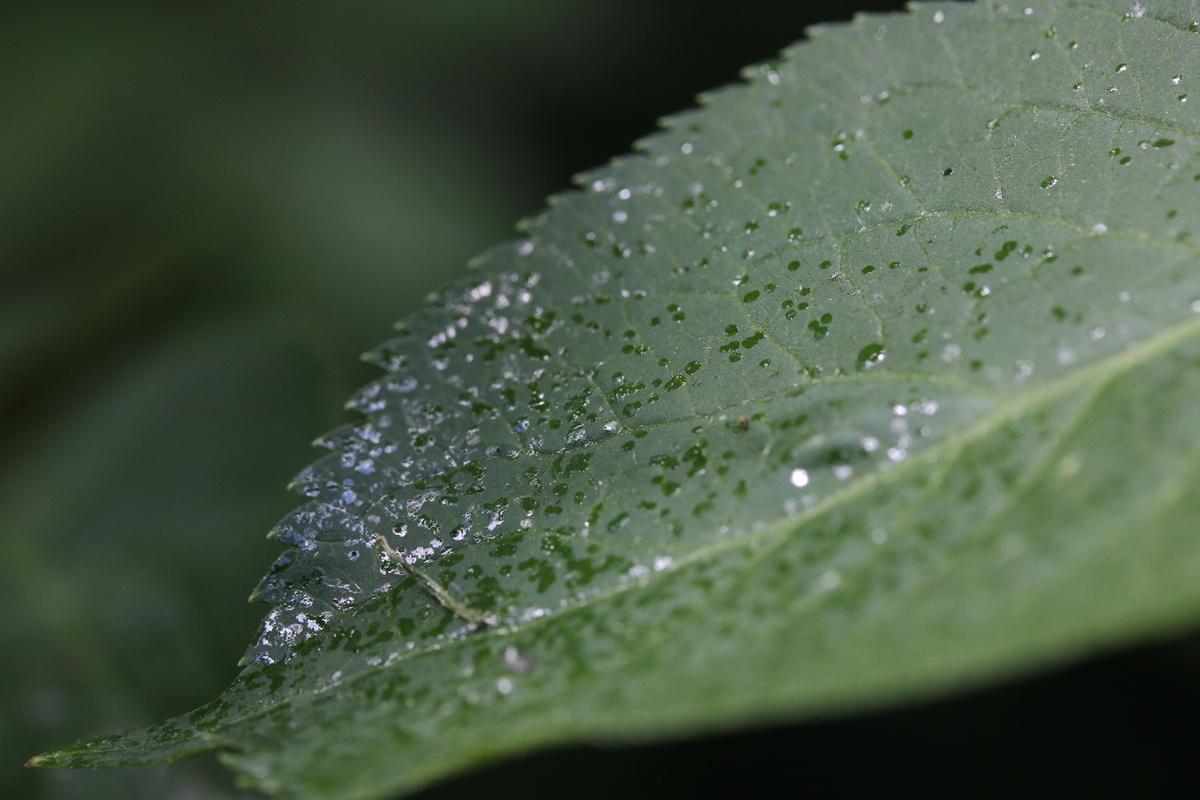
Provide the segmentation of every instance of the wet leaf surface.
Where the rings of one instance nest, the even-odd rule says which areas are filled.
[[[351,400],[366,418],[323,439],[330,452],[295,481],[308,501],[273,532],[289,548],[256,592],[273,605],[238,681],[214,703],[162,725],[64,748],[42,762],[65,767],[149,763],[215,747],[258,788],[306,797],[380,797],[510,753],[567,741],[621,741],[867,707],[969,685],[1195,622],[1200,605],[1197,470],[1200,466],[1200,278],[1191,228],[1200,214],[1197,113],[1186,84],[1200,69],[1193,23],[1175,8],[1049,2],[1020,7],[940,4],[817,30],[779,61],[746,71],[747,85],[719,91],[642,143],[642,152],[590,174],[522,227],[526,238],[485,253],[472,277],[448,290],[370,357],[387,373]]]

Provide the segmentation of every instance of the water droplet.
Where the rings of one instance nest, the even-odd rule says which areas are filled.
[[[1065,478],[1070,478],[1077,474],[1081,469],[1083,465],[1083,458],[1077,454],[1069,454],[1062,457],[1057,464],[1057,471],[1060,477]]]
[[[818,580],[817,586],[820,591],[831,591],[841,585],[842,581],[842,576],[840,572],[831,568],[822,573]]]
[[[884,345],[879,343],[872,343],[862,348],[857,357],[858,366],[860,370],[864,370],[884,361],[886,357],[884,350]]]
[[[797,468],[792,470],[790,479],[794,487],[801,488],[808,486],[810,479],[807,470]]]
[[[503,656],[504,665],[509,669],[518,674],[524,674],[530,672],[535,666],[533,662],[521,654],[517,647],[510,645],[505,648]],[[509,693],[501,689],[498,684],[498,689],[505,694]]]

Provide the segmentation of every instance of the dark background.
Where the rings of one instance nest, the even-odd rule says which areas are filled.
[[[0,796],[18,798],[226,798],[240,795],[212,756],[189,759],[169,767],[81,773],[21,769],[20,762],[43,748],[186,711],[221,692],[264,610],[243,601],[280,548],[261,536],[297,500],[282,488],[316,454],[305,443],[349,416],[336,409],[373,372],[356,360],[431,290],[462,272],[469,257],[514,234],[511,226],[578,173],[625,151],[662,116],[691,105],[696,92],[734,81],[741,66],[771,57],[815,21],[846,19],[854,9],[899,7],[897,3],[687,2],[680,0],[395,0],[351,3],[7,3],[0,12],[0,635]],[[570,749],[515,761],[435,787],[427,796],[638,797],[790,793],[1034,796],[1195,793],[1200,646],[1195,636],[1077,665],[1048,676],[921,706],[866,716],[636,748]]]

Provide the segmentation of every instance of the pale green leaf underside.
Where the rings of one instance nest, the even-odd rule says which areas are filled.
[[[486,253],[472,279],[446,293],[373,357],[389,372],[352,401],[368,420],[327,437],[331,452],[296,482],[312,499],[274,532],[293,546],[258,591],[275,605],[237,683],[214,704],[160,726],[68,747],[41,762],[78,767],[144,763],[216,746],[259,787],[306,797],[380,797],[499,755],[568,740],[623,740],[878,704],[1008,673],[1194,621],[1200,611],[1200,402],[1200,272],[1192,227],[1200,215],[1200,93],[1200,49],[1188,5],[1042,2],[1014,6],[941,4],[818,30],[779,62],[748,71],[747,84],[711,94],[704,109],[675,117],[634,156],[592,174],[526,226],[527,239]],[[371,541],[376,533],[409,556],[440,590],[497,624],[476,630]]]

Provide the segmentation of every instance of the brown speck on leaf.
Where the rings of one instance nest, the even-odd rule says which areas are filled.
[[[738,424],[741,429],[744,430],[748,429],[749,425],[749,419],[745,416],[741,416],[738,420]]]

